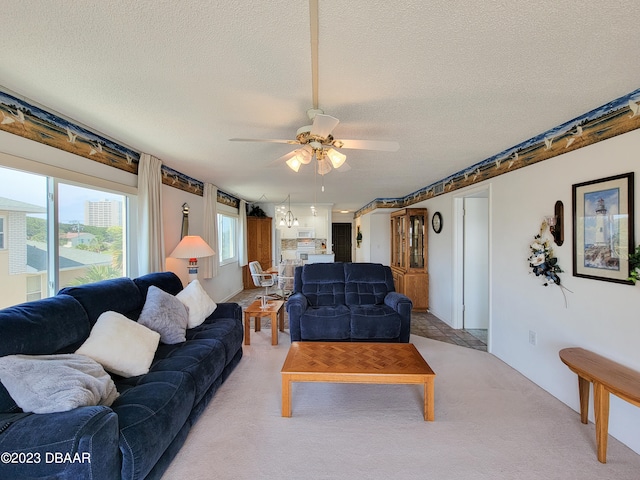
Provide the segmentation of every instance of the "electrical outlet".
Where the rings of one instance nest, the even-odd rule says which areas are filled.
[[[537,344],[537,336],[536,332],[530,330],[529,333],[529,343],[534,346]]]

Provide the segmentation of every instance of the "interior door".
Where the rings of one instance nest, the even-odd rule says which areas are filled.
[[[489,329],[489,253],[488,230],[488,198],[464,198],[464,272],[463,299],[464,305],[464,329]]]
[[[335,255],[335,262],[352,262],[352,223],[332,223],[332,231],[333,251]]]

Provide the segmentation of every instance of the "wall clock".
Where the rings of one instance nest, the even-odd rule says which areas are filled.
[[[435,233],[439,234],[441,232],[442,228],[442,217],[440,212],[435,212],[433,216],[432,217],[432,227]]]

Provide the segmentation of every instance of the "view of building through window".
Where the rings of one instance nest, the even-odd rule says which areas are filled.
[[[126,223],[126,196],[82,186],[73,185],[40,175],[0,167],[0,281],[0,308],[48,296],[56,293],[62,287],[87,283],[104,279],[120,277],[126,274],[126,241],[124,230]],[[50,218],[56,210],[58,221],[50,233],[51,223]],[[57,243],[57,256],[51,244],[53,238]],[[57,273],[58,281],[55,285],[52,269]],[[50,187],[57,184],[57,193]]]

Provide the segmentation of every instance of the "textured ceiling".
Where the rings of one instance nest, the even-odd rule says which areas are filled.
[[[269,201],[280,202],[291,192],[291,202],[335,203],[334,209],[356,210],[377,197],[396,197],[408,194],[640,87],[640,71],[636,0],[609,0],[578,2],[572,0],[502,1],[420,0],[319,0],[319,107],[342,121],[333,132],[337,138],[399,141],[398,153],[345,150],[351,171],[329,173],[324,177],[325,193],[309,165],[297,174],[272,161],[294,148],[285,144],[229,142],[234,137],[294,139],[297,128],[309,123],[305,111],[312,107],[312,90],[309,3],[305,0],[272,0],[267,2],[192,0],[141,0],[79,1],[3,0],[0,51],[0,85],[133,148],[159,157],[167,166],[252,202],[265,195]]]

